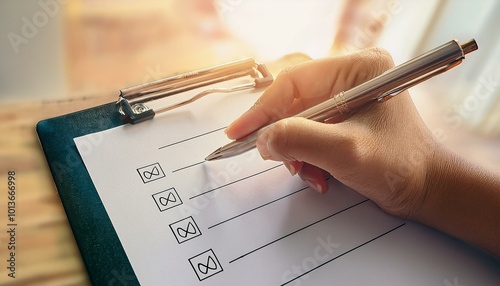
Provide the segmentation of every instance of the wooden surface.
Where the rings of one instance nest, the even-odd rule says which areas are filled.
[[[0,229],[0,242],[8,242],[6,219],[4,215],[7,211],[6,193],[4,189],[7,185],[7,172],[11,170],[16,172],[17,191],[16,195],[16,279],[7,277],[6,261],[7,257],[5,243],[1,243],[0,260],[1,258],[0,279],[0,285],[84,285],[89,284],[84,267],[71,231],[35,132],[35,125],[40,120],[79,110],[114,100],[115,97],[102,96],[89,98],[78,98],[60,101],[35,101],[4,104],[0,105],[0,182],[2,191],[0,203],[1,220]]]

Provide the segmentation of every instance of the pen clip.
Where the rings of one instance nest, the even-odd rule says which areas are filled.
[[[152,118],[158,113],[168,111],[191,103],[209,94],[216,93],[227,93],[254,88],[260,88],[269,86],[273,81],[272,75],[263,64],[257,64],[253,59],[249,58],[186,73],[172,76],[162,79],[144,84],[131,87],[120,90],[119,98],[116,104],[124,122],[135,124]],[[250,82],[231,87],[220,87],[210,88],[200,92],[188,99],[171,105],[154,109],[147,104],[152,101],[168,97],[194,89],[242,77],[250,77]]]
[[[384,93],[377,97],[377,102],[383,102],[397,95],[403,91],[408,89],[414,86],[431,78],[447,71],[453,68],[461,63],[464,57],[458,59],[444,66],[438,68],[428,73],[414,79],[410,81],[403,83],[395,88]]]

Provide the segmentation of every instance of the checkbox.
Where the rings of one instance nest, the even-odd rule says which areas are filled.
[[[175,188],[171,188],[152,195],[153,198],[156,204],[160,211],[161,212],[165,211],[166,210],[182,204],[182,201]]]
[[[144,184],[163,178],[165,175],[159,163],[155,163],[150,165],[139,168],[137,170]]]
[[[212,249],[210,249],[189,259],[189,261],[197,276],[200,281],[201,281],[223,271],[222,267],[215,254]]]
[[[194,220],[191,216],[188,217],[173,223],[169,225],[178,243],[180,244],[198,236],[202,234],[199,228]]]

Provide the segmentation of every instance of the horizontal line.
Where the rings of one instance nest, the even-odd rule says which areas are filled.
[[[214,191],[236,183],[247,179],[253,177],[271,170],[283,165],[284,164],[280,164],[278,165],[277,165],[268,169],[264,170],[254,174],[237,180],[229,183],[207,191],[201,193],[191,197],[188,199],[193,199],[200,196],[207,194]]]
[[[317,269],[351,252],[381,237],[386,235],[395,230],[405,225],[405,223],[402,223],[402,224],[388,231],[373,238],[368,241],[357,246],[333,258],[324,262],[313,268],[290,280],[280,285],[282,286],[290,283],[291,282],[296,280],[303,276],[304,276]]]
[[[263,207],[278,201],[292,195],[309,188],[310,187],[305,187],[303,188],[298,190],[281,197],[274,200],[268,202],[259,206],[244,212],[225,220],[213,225],[208,227],[208,229],[215,227],[239,217],[249,213]]]
[[[197,163],[196,163],[180,168],[172,171],[172,173],[174,173],[178,171],[186,169],[203,163],[206,161],[202,161]]]
[[[244,257],[250,254],[268,246],[285,238],[303,230],[309,227],[325,220],[343,212],[359,205],[363,203],[368,201],[368,199],[366,199],[346,208],[325,217],[308,225],[307,225],[292,232],[279,238],[272,241],[255,249],[248,252],[228,262],[231,263]]]
[[[193,139],[207,135],[211,133],[213,133],[224,129],[227,127],[222,127],[217,129],[201,134],[188,138],[182,140],[166,145],[160,147],[157,149],[161,149],[173,146],[174,145],[182,143]]]
[[[17,226],[17,223],[12,224],[14,223],[10,223],[6,225],[9,226]]]

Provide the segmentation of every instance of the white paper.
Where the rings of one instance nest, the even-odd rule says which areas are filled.
[[[239,92],[234,94],[212,95],[188,106],[159,115],[153,119],[136,125],[127,125],[74,139],[78,149],[139,281],[143,285],[412,285],[500,285],[500,262],[457,240],[423,226],[387,215],[374,204],[355,192],[330,179],[330,191],[322,196],[311,190],[298,177],[291,177],[286,168],[278,162],[263,161],[255,150],[230,159],[208,162],[203,159],[215,149],[229,142],[223,132],[223,128],[250,106],[260,94],[256,92]]]

